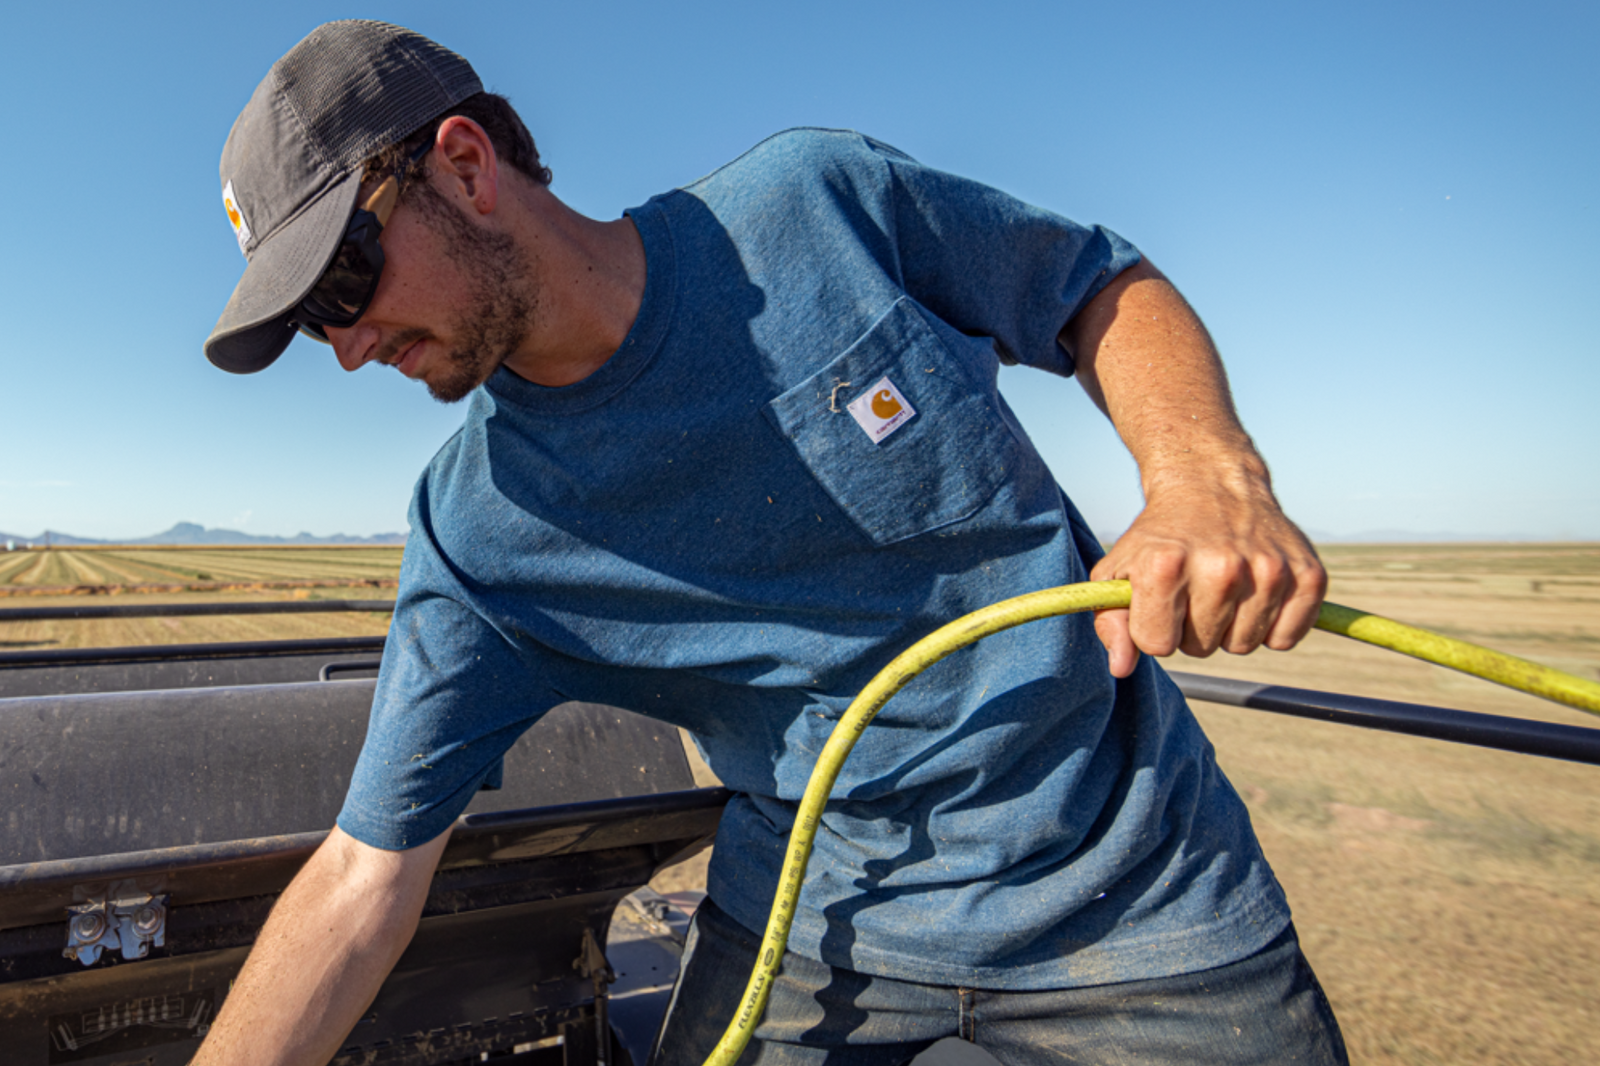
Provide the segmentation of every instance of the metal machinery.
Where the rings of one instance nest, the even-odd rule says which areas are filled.
[[[165,1066],[189,1061],[274,901],[333,824],[364,735],[376,663],[352,663],[352,652],[372,658],[382,638],[324,646],[317,641],[9,654],[0,666],[0,1059],[8,1065]],[[644,887],[658,869],[707,845],[728,794],[696,788],[676,729],[613,708],[574,703],[556,709],[520,739],[504,760],[501,788],[480,792],[458,824],[435,877],[417,936],[336,1059],[340,1064],[642,1064],[675,978],[687,913]]]
[[[0,653],[0,1058],[9,1066],[174,1066],[189,1061],[274,901],[334,822],[364,733],[382,638]],[[555,710],[521,738],[505,759],[499,788],[480,792],[459,822],[435,878],[417,936],[334,1062],[340,1064],[642,1066],[676,974],[688,911],[644,887],[656,871],[708,844],[728,793],[696,788],[676,730],[618,709],[573,702]],[[1173,675],[1191,698],[1600,764],[1600,731],[1182,674]],[[386,610],[386,602],[304,601],[284,603],[2,609],[0,619],[317,610]]]

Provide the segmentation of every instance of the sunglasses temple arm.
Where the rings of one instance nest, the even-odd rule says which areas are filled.
[[[393,175],[384,180],[363,205],[363,209],[373,214],[381,225],[386,225],[398,199],[398,181]]]

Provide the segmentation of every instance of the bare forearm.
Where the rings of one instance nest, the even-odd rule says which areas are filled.
[[[1157,269],[1143,262],[1123,273],[1063,330],[1062,340],[1076,359],[1078,381],[1098,407],[1107,414],[1137,462],[1146,496],[1170,483],[1197,477],[1266,483],[1267,469],[1235,413],[1223,365],[1206,329],[1184,299]]]
[[[1310,630],[1327,578],[1311,544],[1282,511],[1272,491],[1268,469],[1235,413],[1221,361],[1204,326],[1175,289],[1151,266],[1141,263],[1117,278],[1062,330],[1061,341],[1075,357],[1080,383],[1111,420],[1139,466],[1146,508],[1091,573],[1096,579],[1128,578],[1134,587],[1131,610],[1102,612],[1095,621],[1115,676],[1126,676],[1135,666],[1138,650],[1164,656],[1178,649],[1204,657],[1220,647],[1241,655],[1263,644],[1282,651],[1294,645]]]
[[[377,853],[335,830],[279,899],[192,1066],[326,1064],[362,1014],[415,932],[431,873],[448,835],[409,853]]]

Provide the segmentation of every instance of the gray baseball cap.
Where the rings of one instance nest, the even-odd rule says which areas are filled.
[[[290,315],[331,263],[354,211],[365,159],[415,132],[432,119],[483,90],[476,73],[463,57],[410,30],[380,22],[347,19],[320,26],[275,63],[235,122],[223,150],[220,168],[224,205],[248,265],[204,347],[214,365],[236,374],[263,370],[281,354],[295,334]]]

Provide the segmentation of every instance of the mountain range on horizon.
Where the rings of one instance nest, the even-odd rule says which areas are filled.
[[[53,546],[146,545],[350,545],[399,546],[406,542],[405,532],[382,533],[364,537],[339,534],[319,537],[304,531],[291,537],[249,534],[236,530],[205,527],[193,522],[179,522],[166,531],[148,537],[121,539],[100,539],[80,537],[59,531],[47,530],[33,537],[0,532],[0,549],[10,542],[16,546],[49,544]],[[1493,536],[1436,531],[1422,533],[1400,530],[1375,530],[1343,535],[1308,529],[1306,533],[1314,543],[1343,544],[1458,543],[1463,542],[1510,543],[1586,542],[1594,538],[1578,536],[1559,537],[1512,534]],[[1119,536],[1100,533],[1100,540],[1109,546]]]
[[[1579,535],[1537,535],[1523,532],[1490,535],[1435,531],[1429,532],[1417,532],[1391,529],[1363,531],[1355,534],[1341,535],[1306,529],[1305,534],[1316,544],[1435,544],[1458,543],[1510,544],[1557,543],[1591,543],[1597,538]]]
[[[318,537],[304,531],[292,537],[250,534],[235,530],[208,528],[192,522],[179,522],[166,531],[148,537],[119,539],[97,539],[80,537],[54,530],[47,530],[33,537],[0,532],[0,547],[9,542],[19,546],[30,544],[37,546],[46,544],[62,547],[108,545],[364,545],[384,546],[405,544],[406,533],[384,533],[363,537],[336,534]]]

